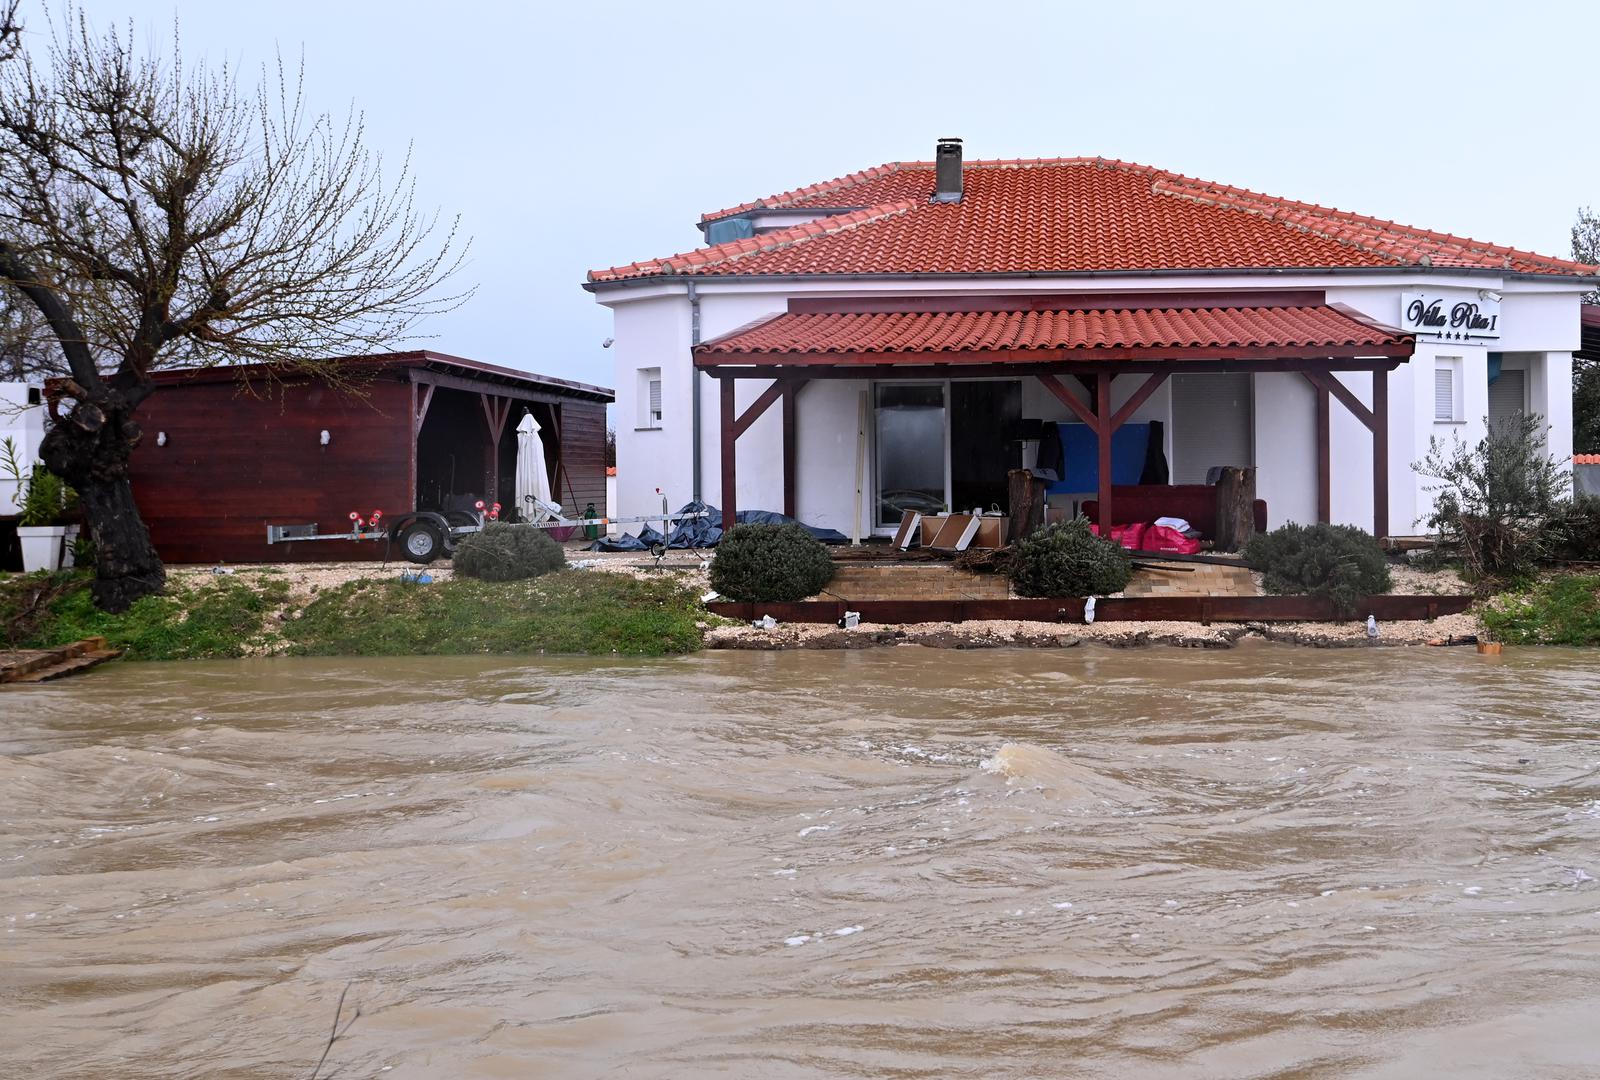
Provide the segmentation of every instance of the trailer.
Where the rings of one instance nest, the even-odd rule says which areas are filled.
[[[427,564],[442,556],[451,556],[461,540],[500,519],[501,506],[497,503],[486,504],[479,500],[472,511],[449,511],[413,510],[387,520],[381,509],[365,516],[359,511],[349,512],[350,529],[342,532],[323,532],[317,523],[268,524],[266,528],[268,545],[332,541],[355,542],[384,542],[413,563]],[[559,505],[528,498],[533,519],[515,524],[542,529],[597,527],[602,535],[610,524],[661,523],[663,537],[670,537],[679,522],[708,517],[709,511],[670,512],[668,499],[663,494],[661,516],[602,517],[573,519],[564,516]]]

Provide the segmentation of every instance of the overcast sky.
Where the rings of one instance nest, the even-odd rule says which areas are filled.
[[[891,160],[929,158],[938,135],[964,137],[968,158],[1102,155],[1562,256],[1577,205],[1600,202],[1600,143],[1593,124],[1600,87],[1589,46],[1600,29],[1600,3],[1291,3],[977,2],[644,3],[362,2],[355,0],[86,0],[97,23],[135,21],[143,40],[161,41],[177,14],[185,53],[257,67],[278,51],[305,56],[311,98],[326,110],[364,109],[372,145],[395,157],[413,142],[421,200],[460,215],[474,242],[466,277],[480,287],[468,305],[427,325],[428,348],[610,386],[609,313],[580,288],[586,270],[697,247],[699,213]]]

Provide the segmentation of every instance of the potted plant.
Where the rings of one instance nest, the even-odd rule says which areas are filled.
[[[17,529],[25,572],[50,571],[73,565],[72,553],[80,526],[64,519],[77,497],[70,487],[41,463],[37,463],[24,474],[19,465],[14,446],[8,438],[4,447],[0,449],[0,463],[17,483],[20,496],[16,501],[19,509]]]

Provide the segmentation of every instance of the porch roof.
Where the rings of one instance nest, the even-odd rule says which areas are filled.
[[[988,365],[1058,361],[1067,363],[1154,360],[1306,361],[1401,360],[1413,354],[1414,337],[1337,304],[1309,303],[1180,307],[1102,307],[996,310],[788,310],[695,347],[695,363],[702,368],[769,366],[824,367],[903,364]]]

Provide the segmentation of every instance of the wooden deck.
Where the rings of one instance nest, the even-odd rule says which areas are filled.
[[[104,638],[96,637],[81,640],[66,646],[53,649],[0,651],[0,683],[38,683],[82,672],[121,655],[120,650],[109,648]]]

